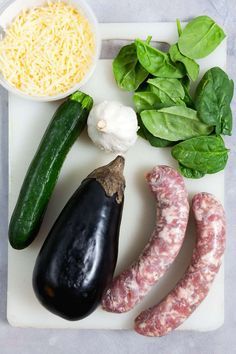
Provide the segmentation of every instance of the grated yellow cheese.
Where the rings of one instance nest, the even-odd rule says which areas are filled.
[[[95,38],[91,27],[88,21],[77,9],[70,5],[60,1],[58,2],[47,2],[45,6],[32,8],[32,9],[22,11],[13,21],[7,29],[4,37],[0,42],[0,70],[7,81],[13,86],[30,95],[43,96],[52,96],[65,92],[83,79],[85,75],[91,67],[95,50]]]

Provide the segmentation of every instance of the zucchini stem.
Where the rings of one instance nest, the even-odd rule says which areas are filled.
[[[79,102],[77,103],[81,103],[82,108],[86,108],[89,112],[90,111],[93,105],[93,98],[88,95],[80,91],[76,91],[70,96],[70,100],[73,100]]]

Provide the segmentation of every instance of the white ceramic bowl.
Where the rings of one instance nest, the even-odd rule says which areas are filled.
[[[58,100],[62,99],[66,97],[75,91],[81,88],[89,79],[92,75],[100,55],[101,44],[101,40],[97,20],[92,10],[87,4],[85,0],[68,0],[68,2],[80,10],[88,20],[90,24],[94,34],[95,38],[95,51],[92,64],[89,70],[82,80],[67,91],[63,93],[57,95],[51,96],[33,96],[29,95],[18,89],[10,85],[4,78],[0,72],[0,84],[7,90],[24,98],[30,99],[32,100],[45,102]],[[35,6],[40,6],[46,3],[46,0],[13,0],[11,1],[5,1],[0,10],[0,28],[1,32],[5,30],[8,24],[10,24],[15,17],[24,9],[31,8]]]

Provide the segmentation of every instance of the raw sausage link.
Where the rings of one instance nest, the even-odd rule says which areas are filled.
[[[197,227],[197,242],[195,247],[190,265],[182,279],[170,293],[157,305],[142,312],[135,320],[135,330],[142,335],[151,336],[162,336],[176,328],[186,320],[204,299],[207,295],[211,285],[221,265],[221,259],[225,249],[225,244],[226,226],[224,210],[222,206],[213,195],[206,193],[199,193],[193,197],[192,207]]]
[[[189,206],[183,178],[173,168],[166,166],[157,166],[146,176],[147,182],[157,201],[157,219],[155,228],[148,243],[137,260],[133,264],[114,279],[111,285],[104,294],[102,301],[102,307],[108,311],[121,313],[131,310],[136,304],[140,302],[154,284],[160,279],[177,256],[182,245],[186,229],[189,212]]]

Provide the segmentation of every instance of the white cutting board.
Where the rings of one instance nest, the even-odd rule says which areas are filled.
[[[87,318],[76,322],[70,322],[53,315],[41,306],[34,295],[31,284],[32,272],[37,254],[54,221],[68,199],[86,176],[95,168],[111,161],[115,156],[100,151],[93,145],[85,132],[74,145],[66,159],[38,236],[31,246],[22,251],[15,251],[9,245],[8,272],[8,296],[7,315],[9,323],[14,326],[27,327],[59,328],[102,329],[133,329],[133,321],[140,311],[158,302],[175,284],[186,268],[190,259],[195,236],[191,220],[183,248],[172,267],[159,283],[154,287],[141,304],[131,311],[125,314],[116,314],[108,313],[99,308]],[[152,167],[158,164],[167,164],[176,168],[176,163],[171,157],[169,148],[161,149],[151,147],[149,143],[140,138],[135,146],[130,149],[126,156],[125,174],[127,185],[125,196],[125,202],[120,235],[119,254],[116,272],[118,273],[131,263],[139,254],[149,237],[155,222],[155,202],[147,187],[144,176]],[[9,218],[15,205],[22,182],[29,164],[36,150],[45,129],[59,103],[37,103],[25,100],[10,94],[9,99],[9,174],[10,182],[9,205]],[[208,296],[195,312],[180,328],[188,330],[214,330],[223,324],[224,316],[224,275],[222,267]],[[154,40],[165,41],[172,43],[177,40],[176,27],[175,23],[162,23],[136,24],[100,24],[103,39],[132,39],[137,37],[144,38],[151,34]],[[127,105],[132,105],[132,99],[131,95],[118,89],[114,80],[111,67],[111,60],[100,60],[93,76],[83,90],[91,95],[96,103],[106,100],[118,100]],[[224,198],[224,172],[207,176],[199,180],[186,180],[186,185],[191,199],[194,193],[205,191],[213,193],[223,202]],[[201,60],[201,69],[205,70],[216,65],[225,68],[226,62],[226,41],[207,59]]]

